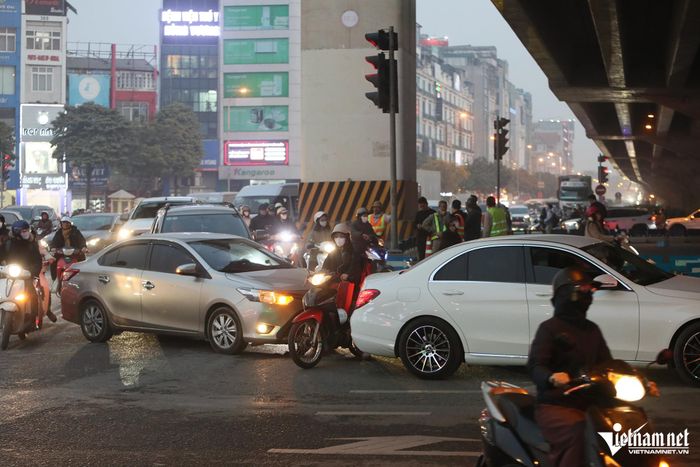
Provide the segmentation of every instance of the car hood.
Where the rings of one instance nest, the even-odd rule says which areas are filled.
[[[126,222],[122,227],[132,231],[136,233],[140,233],[149,232],[153,223],[154,218],[141,218],[137,219],[132,219]]]
[[[229,273],[225,274],[226,278],[239,284],[244,287],[272,290],[289,291],[305,291],[310,287],[306,281],[308,274],[305,269],[297,268],[291,268],[289,269],[276,269],[261,271],[255,271],[235,274]]]
[[[646,287],[649,291],[655,294],[665,296],[683,298],[700,299],[700,278],[678,275],[664,281]]]

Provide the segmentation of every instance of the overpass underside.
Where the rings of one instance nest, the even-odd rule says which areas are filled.
[[[619,172],[661,196],[670,204],[694,208],[700,205],[700,68],[700,0],[491,0],[547,76],[550,87],[557,97],[568,104],[591,138]]]

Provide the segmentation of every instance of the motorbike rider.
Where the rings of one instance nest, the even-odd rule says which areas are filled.
[[[269,230],[275,222],[275,217],[269,214],[269,204],[264,203],[259,205],[258,211],[258,215],[251,220],[250,226],[250,230],[253,232],[261,230]]]
[[[333,274],[335,281],[348,281],[355,284],[356,294],[359,293],[359,289],[364,261],[364,250],[356,250],[351,241],[351,229],[344,223],[339,223],[334,228],[331,235],[332,239],[337,247],[334,251],[329,254],[324,263],[323,269]]]
[[[8,240],[9,236],[9,231],[5,224],[5,218],[1,213],[0,216],[0,245],[3,244]]]
[[[41,272],[43,261],[36,238],[32,233],[29,224],[25,221],[21,220],[16,222],[12,226],[12,236],[5,243],[3,250],[3,259],[6,264],[18,264],[24,269],[30,272],[31,278],[26,281],[25,290],[29,296],[30,304],[33,317],[37,316],[39,303],[36,288],[34,287],[33,280],[38,279]],[[47,310],[46,315],[53,323],[58,320],[51,310]]]
[[[373,244],[377,244],[379,240],[372,227],[369,221],[369,216],[366,208],[362,207],[356,211],[356,218],[350,225],[352,245],[357,251],[362,252],[366,251],[369,246]]]
[[[57,231],[53,237],[49,245],[51,250],[60,250],[64,248],[75,248],[77,256],[76,261],[81,261],[85,260],[85,253],[87,252],[86,241],[84,237],[77,227],[74,226],[70,218],[66,216],[61,219],[61,230]],[[52,280],[56,280],[56,274],[57,262],[53,262],[51,265],[51,270]]]
[[[250,211],[250,207],[246,205],[242,205],[240,209],[241,217],[247,227],[250,228],[251,222]]]
[[[540,324],[531,346],[527,365],[531,376],[537,387],[537,405],[535,413],[536,420],[550,446],[550,459],[554,465],[569,467],[585,466],[584,440],[585,414],[588,399],[573,394],[568,396],[563,394],[571,381],[597,365],[612,359],[610,351],[601,331],[597,325],[585,317],[592,302],[594,291],[599,284],[593,281],[582,267],[569,267],[558,272],[553,279],[553,296],[551,300],[554,307],[554,316]],[[659,395],[655,383],[648,383],[649,395]]]
[[[47,211],[41,211],[41,219],[36,223],[36,229],[37,233],[42,232],[38,235],[39,239],[44,237],[53,231],[53,223],[50,219]]]
[[[607,234],[603,223],[604,213],[595,206],[591,206],[587,211],[589,215],[585,227],[584,236],[589,237],[608,242],[613,242],[617,237]]]
[[[294,235],[298,235],[298,231],[295,224],[289,217],[289,212],[286,207],[282,206],[282,207],[277,208],[277,213],[276,220],[271,228],[271,234],[274,235],[284,232],[288,232]]]
[[[332,241],[331,235],[332,231],[328,223],[328,214],[322,211],[319,211],[314,214],[313,219],[314,224],[305,241],[305,247],[306,251],[310,252],[309,264],[307,265],[311,271],[317,267],[317,261],[318,245],[325,242]]]

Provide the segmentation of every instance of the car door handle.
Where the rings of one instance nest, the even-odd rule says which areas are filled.
[[[546,293],[536,293],[535,295],[539,297],[551,297],[552,294],[548,292]]]
[[[104,284],[106,284],[110,282],[110,277],[106,275],[102,275],[98,276],[98,281]]]
[[[155,284],[149,281],[145,281],[141,283],[143,287],[148,290],[153,290],[151,289],[155,288]]]
[[[464,293],[463,291],[459,291],[453,290],[451,291],[447,291],[441,292],[444,294],[442,295],[451,296],[456,296],[463,295]]]

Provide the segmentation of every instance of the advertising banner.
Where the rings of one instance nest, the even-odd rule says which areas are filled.
[[[72,164],[71,165],[68,172],[68,182],[70,188],[84,188],[88,184],[83,170],[79,167]],[[107,185],[109,177],[109,168],[105,166],[93,167],[91,178],[91,187],[103,187]]]
[[[288,106],[238,106],[228,107],[224,107],[224,132],[258,132],[281,131],[288,131]]]
[[[25,104],[21,106],[20,117],[21,130],[20,133],[20,142],[36,141],[49,141],[53,138],[52,122],[64,109],[64,105]]]
[[[16,13],[21,12],[21,0],[0,0],[0,13]]]
[[[253,97],[288,97],[289,93],[289,78],[287,72],[255,72],[251,73],[224,73],[224,98],[230,98]]]
[[[248,6],[225,6],[223,11],[224,15],[224,30],[285,30],[289,29],[289,5],[250,5]]]
[[[25,7],[25,13],[28,15],[43,15],[66,16],[66,4],[65,0],[26,0]]]
[[[68,75],[69,87],[69,105],[76,106],[88,102],[93,102],[104,107],[109,107],[110,103],[110,76],[106,74],[71,74]]]
[[[190,10],[186,11],[168,10],[161,11],[161,32],[162,38],[165,43],[192,42],[216,44],[220,35],[219,16],[219,12],[211,10],[205,11],[196,11]]]
[[[273,38],[269,39],[230,39],[224,40],[223,54],[225,65],[250,64],[272,64],[289,63],[289,39],[285,38]]]
[[[288,141],[225,141],[224,146],[224,164],[231,166],[278,165],[287,165],[289,161],[289,146]]]
[[[218,169],[220,158],[219,148],[220,150],[219,140],[212,139],[210,140],[203,140],[204,152],[204,156],[200,163],[199,167],[195,170],[202,172],[212,171],[216,172]]]

